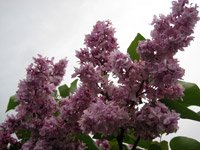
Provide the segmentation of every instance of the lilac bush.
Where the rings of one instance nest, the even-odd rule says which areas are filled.
[[[187,0],[172,1],[172,11],[168,16],[161,15],[158,17],[154,17],[152,24],[154,28],[151,32],[151,39],[140,40],[134,54],[139,53],[140,60],[134,59],[128,54],[124,54],[119,51],[117,40],[114,35],[115,31],[112,25],[111,21],[99,21],[94,25],[91,33],[85,36],[85,47],[75,52],[76,56],[79,60],[80,65],[71,76],[80,79],[80,83],[77,89],[71,85],[71,87],[66,86],[58,87],[64,77],[67,60],[63,59],[56,63],[51,59],[39,55],[27,69],[27,74],[25,79],[20,81],[15,97],[16,106],[13,106],[18,114],[9,116],[0,126],[0,150],[10,149],[37,150],[57,150],[99,149],[106,150],[112,147],[113,143],[117,143],[117,147],[121,150],[127,148],[136,149],[138,143],[141,139],[145,141],[151,141],[165,133],[168,134],[178,131],[178,121],[182,116],[186,118],[191,119],[177,108],[172,109],[163,102],[164,99],[170,102],[178,101],[184,97],[184,88],[180,81],[184,74],[184,69],[180,67],[178,61],[174,56],[178,50],[182,50],[189,45],[193,38],[192,34],[195,25],[199,19],[196,5],[190,5]],[[132,143],[126,139],[130,136],[134,138]],[[127,147],[128,144],[132,144],[132,146]],[[61,93],[64,92],[65,96]]]

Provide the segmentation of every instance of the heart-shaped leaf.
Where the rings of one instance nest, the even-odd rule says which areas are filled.
[[[69,87],[65,84],[58,87],[58,88],[60,95],[62,98],[66,98],[68,95],[69,97],[70,91]]]
[[[170,143],[171,150],[200,150],[200,142],[194,139],[186,137],[180,136],[178,137],[176,137],[171,140]]]
[[[16,96],[11,96],[8,103],[6,112],[8,112],[10,110],[15,109],[16,106],[19,105],[20,102],[14,97]]]
[[[127,51],[130,56],[130,58],[134,61],[135,60],[139,60],[140,58],[139,54],[137,52],[138,43],[143,40],[145,40],[145,38],[139,33],[138,33],[135,38],[131,43],[130,46],[129,46]]]
[[[200,106],[200,90],[198,86],[194,83],[187,82],[183,81],[179,81],[180,84],[185,88],[184,93],[184,97],[183,95],[182,100],[183,101],[179,102],[186,106],[197,105],[195,106]]]

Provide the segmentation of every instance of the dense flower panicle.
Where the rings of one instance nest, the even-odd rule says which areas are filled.
[[[183,96],[183,88],[177,83],[180,78],[181,80],[184,74],[184,70],[178,65],[178,61],[173,58],[174,54],[179,50],[183,50],[183,48],[188,46],[190,42],[193,38],[191,35],[193,33],[193,29],[196,23],[199,19],[198,15],[197,6],[189,5],[187,0],[172,1],[172,13],[166,16],[162,15],[161,14],[159,18],[155,17],[152,23],[154,26],[154,30],[151,32],[152,40],[146,40],[139,43],[138,49],[137,49],[141,59],[146,62],[146,67],[149,73],[149,77],[151,81],[146,88],[148,98],[151,99],[170,98],[175,99]]]
[[[51,116],[53,117],[47,118],[45,118],[42,128],[40,130],[39,134],[43,137],[51,138],[54,137],[58,137],[60,132],[58,132],[59,128],[61,128],[61,121],[59,121],[59,119],[55,117]]]
[[[110,25],[112,25],[110,21],[98,21],[94,26],[92,31],[91,34],[86,35],[85,38],[85,43],[84,43],[90,51],[89,55],[84,55],[86,54],[85,51],[81,50],[80,52],[77,52],[77,57],[78,55],[81,61],[89,56],[92,56],[91,61],[96,65],[102,65],[107,62],[108,58],[107,58],[111,52],[118,48],[117,40],[114,36],[115,31],[113,27]]]
[[[91,60],[95,58],[92,58],[92,56],[88,48],[82,48],[84,49],[80,49],[79,51],[76,51],[76,56],[79,60],[81,64],[93,61],[95,60]]]
[[[193,38],[191,35],[193,33],[193,29],[198,20],[199,20],[197,6],[195,5],[196,6],[188,5],[187,7],[188,1],[186,0],[180,0],[176,1],[172,1],[172,13],[167,16],[162,15],[161,14],[159,18],[155,17],[152,23],[154,26],[154,30],[151,32],[152,40],[148,40],[140,42],[139,44],[138,51],[142,60],[151,61],[156,61],[172,57],[179,50],[183,50],[183,48],[188,46],[190,42]]]
[[[52,60],[50,60],[39,55],[39,57],[38,58],[34,58],[34,63],[36,64],[31,64],[27,69],[27,78],[19,83],[19,88],[17,92],[16,93],[16,97],[20,102],[22,106],[18,106],[26,110],[28,114],[36,114],[41,116],[39,117],[45,116],[52,113],[52,111],[55,111],[56,107],[56,102],[53,98],[52,95],[55,90],[56,86],[61,80],[62,79],[64,74],[67,61],[66,60],[62,60],[56,64],[54,65]],[[20,111],[18,112],[23,111],[20,109],[16,109]]]
[[[172,10],[171,17],[172,15],[172,23],[176,24],[175,25],[174,28],[179,29],[179,31],[183,31],[180,34],[187,36],[191,35],[192,32],[193,34],[193,29],[198,20],[200,19],[198,15],[199,11],[197,10],[198,6],[197,5],[191,6],[193,5],[188,3],[190,2],[187,0],[181,0],[177,1],[173,1],[172,4],[173,5]]]
[[[51,92],[45,92],[37,93],[36,91],[32,101],[29,102],[30,105],[24,105],[20,104],[18,107],[19,112],[25,117],[31,117],[31,120],[28,121],[28,127],[24,127],[30,129],[34,129],[33,137],[21,146],[24,149],[45,149],[49,150],[54,149],[58,149],[62,150],[67,149],[74,149],[80,147],[79,149],[84,149],[82,143],[73,140],[71,136],[72,130],[69,131],[70,128],[74,130],[76,129],[80,132],[77,121],[83,111],[84,107],[88,107],[85,104],[89,98],[88,91],[81,88],[73,95],[71,97],[71,105],[67,107],[66,102],[68,100],[63,100],[60,105],[61,105],[59,109],[51,109],[48,105],[51,101],[47,97],[51,97],[54,102],[56,107],[59,107],[55,100],[54,100],[52,95],[55,89],[55,86],[61,81],[65,71],[64,66],[65,68],[67,62],[65,60],[61,60],[54,65],[52,61],[49,64],[49,71],[46,75],[46,80],[40,82],[38,83],[46,82],[43,84],[54,84],[54,90]],[[37,84],[33,84],[35,89],[40,88],[45,91],[44,87]],[[53,112],[60,111],[60,116],[54,116]],[[70,112],[68,116],[63,117],[66,111]],[[47,109],[48,113],[41,111]],[[35,82],[33,76],[31,81]],[[66,123],[65,117],[69,119]],[[38,66],[36,65],[32,72]],[[36,95],[40,93],[42,95]],[[71,121],[70,118],[74,118]],[[82,102],[80,101],[82,97]],[[55,106],[51,104],[50,106]],[[37,113],[34,111],[37,110]],[[84,100],[84,96],[86,97]],[[37,114],[41,114],[40,116]]]
[[[68,124],[75,123],[80,118],[83,113],[84,110],[89,106],[93,99],[93,98],[89,90],[86,88],[82,86],[81,86],[72,97],[69,98],[71,99],[65,100],[63,101],[61,105],[62,105],[60,109],[61,116],[63,120],[65,120]]]
[[[46,150],[44,149],[49,150],[53,150],[53,149],[49,144],[49,142],[47,142],[44,140],[38,140],[35,145],[34,150]]]
[[[143,85],[144,81],[148,79],[148,71],[146,68],[146,63],[143,61],[137,61],[133,62],[128,55],[126,55],[122,53],[117,50],[115,50],[110,54],[108,64],[106,65],[107,71],[111,72],[113,74],[113,78],[116,78],[117,80],[118,85],[116,86],[110,83],[106,86],[104,86],[105,90],[111,98],[119,104],[123,104],[121,103],[128,104],[134,102],[135,104],[140,100],[136,97],[138,96],[142,93],[144,88]]]
[[[59,62],[54,64],[54,67],[52,73],[53,71],[52,76],[52,81],[50,80],[55,86],[58,86],[61,82],[63,79],[63,77],[65,73],[65,69],[67,65],[68,61],[67,63],[66,59],[61,59]]]
[[[157,97],[161,99],[162,98],[172,99],[173,101],[173,99],[177,99],[184,96],[184,92],[183,94],[184,88],[178,83],[175,84],[170,86],[165,86],[158,89],[157,90]]]
[[[6,120],[1,124],[1,127],[5,129],[3,130],[6,130],[10,132],[11,133],[12,133],[18,128],[20,127],[18,126],[22,126],[21,123],[22,121],[21,120],[16,117],[18,116],[11,115],[9,116],[8,116]]]
[[[72,129],[76,128],[73,126],[76,122],[78,120],[74,121],[74,124],[70,124],[69,122],[65,122],[62,118],[53,116],[49,118],[46,118],[43,125],[43,126],[40,130],[40,137],[36,144],[35,149],[36,147],[40,148],[42,144],[42,149],[52,150],[57,149],[61,150],[72,149],[72,150],[77,148],[75,147],[80,147],[76,149],[83,149],[86,147],[81,143],[73,139],[73,133],[75,133]],[[79,131],[80,133],[80,130]]]
[[[82,115],[84,110],[88,108],[89,105],[93,99],[88,89],[82,86],[68,99],[64,100],[61,102],[60,111],[60,116],[63,121],[62,125],[58,130],[62,133],[60,133],[62,136],[65,131],[65,136],[68,135],[69,135],[68,141],[69,140],[74,137],[70,134],[76,133],[80,133],[81,131],[80,127],[77,121],[79,120]],[[71,142],[67,142],[65,143],[69,143]],[[57,136],[60,137],[60,135]],[[72,142],[74,140],[70,141]]]
[[[154,79],[153,81],[155,86],[163,85],[172,85],[172,84],[177,82],[177,80],[182,78],[184,74],[185,71],[179,65],[177,60],[175,59],[168,59],[158,63],[150,64],[148,67],[149,72],[150,76]]]
[[[65,72],[65,69],[67,62],[66,60],[61,60],[57,63],[54,65],[52,60],[50,60],[47,58],[43,57],[39,55],[39,57],[38,58],[34,58],[34,63],[36,64],[31,64],[27,69],[27,78],[19,83],[19,89],[16,93],[16,97],[20,102],[25,103],[37,99],[37,95],[38,96],[41,98],[47,97],[47,95],[51,95],[54,91],[57,84],[59,84],[63,77]]]
[[[34,62],[27,68],[27,72],[26,79],[22,80],[19,84],[19,88],[16,93],[16,98],[20,103],[16,109],[17,113],[16,116],[10,116],[2,125],[4,126],[5,130],[10,132],[10,135],[17,130],[23,129],[26,130],[30,130],[34,136],[38,138],[39,129],[43,126],[43,122],[45,118],[50,116],[57,110],[58,106],[52,95],[56,88],[56,87],[61,81],[64,75],[65,69],[67,62],[66,60],[60,60],[58,63],[54,64],[52,58],[51,60],[40,55],[39,54],[38,58],[34,58]],[[36,142],[30,140],[23,145],[24,149],[33,149]],[[32,147],[31,145],[32,142]]]
[[[121,127],[129,120],[129,116],[127,112],[122,108],[121,108],[113,102],[104,102],[100,99],[99,98],[96,102],[91,104],[88,109],[85,110],[84,113],[79,121],[79,123],[83,132],[88,133],[92,132],[93,133],[101,133],[105,135],[116,134],[117,131],[119,127]]]
[[[178,124],[179,114],[178,114],[174,111],[170,111],[164,104],[157,102],[156,103],[146,104],[143,106],[141,110],[136,113],[136,116],[134,126],[134,133],[136,137],[140,136],[143,139],[153,139],[160,136],[161,134],[166,133],[168,134],[174,132],[178,129]]]
[[[173,58],[174,54],[180,49],[187,46],[192,38],[193,29],[198,19],[198,11],[196,10],[197,6],[193,7],[192,5],[188,6],[184,5],[188,2],[183,0],[179,0],[177,4],[173,1],[173,12],[167,16],[162,15],[158,18],[155,17],[152,23],[155,29],[151,32],[152,40],[146,40],[139,43],[138,52],[140,55],[141,60],[133,62],[130,58],[117,50],[117,47],[113,48],[105,48],[106,46],[98,43],[105,43],[108,41],[106,36],[102,36],[101,33],[106,32],[108,28],[104,25],[108,22],[97,22],[91,34],[87,35],[85,40],[86,48],[78,52],[77,50],[77,56],[80,60],[81,65],[77,72],[85,67],[83,64],[88,64],[90,61],[94,66],[90,67],[91,72],[84,75],[85,78],[88,74],[90,78],[81,79],[83,84],[94,83],[94,85],[86,86],[92,91],[98,85],[98,90],[96,90],[96,98],[97,102],[93,103],[89,108],[84,111],[84,114],[79,122],[82,130],[88,133],[92,132],[93,133],[98,132],[106,134],[106,128],[108,126],[113,126],[107,122],[101,126],[105,127],[105,128],[100,128],[100,126],[93,126],[91,124],[96,124],[102,122],[100,117],[106,118],[108,114],[100,115],[95,114],[102,114],[100,111],[97,113],[98,103],[105,107],[110,103],[115,102],[115,105],[119,107],[126,107],[129,113],[130,120],[134,120],[136,116],[135,111],[136,105],[143,103],[142,98],[143,98],[149,101],[149,105],[153,102],[163,98],[176,99],[183,96],[183,87],[178,82],[184,74],[184,70],[179,65],[177,60]],[[117,81],[116,86],[108,77],[113,74]],[[185,21],[185,18],[190,18],[192,23],[188,25]],[[154,137],[159,136],[160,132],[152,135]],[[100,120],[95,120],[92,116],[96,116]],[[100,96],[105,100],[104,104],[101,100]],[[182,20],[184,24],[180,24]],[[186,30],[184,33],[182,29]],[[132,111],[128,109],[134,109]],[[163,129],[162,131],[168,131]],[[165,114],[170,114],[170,112]]]
[[[110,98],[108,99],[113,101],[117,104],[119,104],[119,106],[123,106],[127,105],[127,102],[130,101],[131,97],[132,99],[132,94],[130,92],[130,88],[125,86],[118,86],[114,85],[112,82],[110,83],[109,84],[104,86],[104,90],[106,94],[107,92],[107,97]]]
[[[98,51],[111,51],[115,50],[118,46],[118,44],[116,42],[117,39],[115,38],[114,37],[115,30],[114,29],[111,25],[113,24],[109,21],[98,21],[93,27],[93,32],[92,30],[91,34],[86,35],[85,39],[85,43],[87,47],[91,48],[92,52],[93,54],[93,52],[98,54]],[[96,53],[95,51],[96,49]]]
[[[67,150],[65,149],[74,150],[83,150],[85,149],[85,145],[79,142],[74,143],[73,141],[66,141],[66,137],[62,139],[58,137],[57,136],[57,140],[55,136],[55,138],[53,138],[49,140],[45,138],[46,139],[39,139],[41,138],[35,139],[33,139],[28,141],[22,145],[22,149],[25,150],[31,150],[29,149],[36,150],[56,150],[54,149],[63,150]],[[61,135],[62,136],[64,133],[61,134]]]
[[[110,70],[115,76],[119,78],[118,82],[123,84],[125,85],[129,85],[130,88],[137,88],[138,84],[142,83],[140,82],[147,79],[147,74],[145,70],[145,63],[141,61],[137,62],[132,62],[132,61],[129,56],[122,53],[116,50],[110,54],[108,64],[108,68],[110,68]]]
[[[160,57],[156,55],[157,53],[157,49],[161,49],[161,46],[154,42],[149,40],[150,39],[146,39],[148,40],[140,41],[137,48],[137,52],[139,53],[140,57],[140,59],[147,61],[155,61],[160,59],[162,58],[158,58]]]
[[[76,68],[75,71],[75,73],[71,76],[74,77],[78,76],[80,79],[84,84],[84,86],[90,87],[89,88],[96,93],[98,90],[98,84],[101,80],[101,71],[97,70],[92,63],[86,63],[88,64],[83,64],[79,67],[81,68]]]
[[[176,83],[172,85],[164,85],[159,87],[159,88],[152,85],[148,85],[148,87],[146,87],[146,97],[150,100],[157,100],[165,98],[172,100],[177,100],[177,99],[182,97],[183,95],[184,97],[184,92],[183,94],[184,88],[178,83]]]
[[[182,69],[179,65],[177,60],[175,59],[166,59],[159,63],[158,62],[154,63],[148,63],[147,67],[148,69],[149,75],[151,79],[151,82],[148,83],[148,86],[146,86],[146,91],[148,91],[147,97],[151,99],[155,99],[155,98],[159,99],[164,98],[170,98],[174,99],[179,98],[183,96],[183,88],[179,83],[178,85],[178,80],[183,78],[184,73],[184,69]]]
[[[22,145],[22,149],[25,150],[35,149],[34,148],[34,142],[35,144],[34,140],[30,139]]]

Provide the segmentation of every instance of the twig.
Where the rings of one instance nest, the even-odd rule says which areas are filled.
[[[140,137],[139,135],[135,142],[131,150],[136,150],[137,144],[139,143]]]
[[[123,150],[123,141],[125,129],[121,128],[120,133],[117,137],[117,139],[119,150]]]
[[[137,92],[136,93],[136,97],[140,96],[139,95],[139,93],[142,89],[145,81],[143,80],[141,83],[139,88]]]

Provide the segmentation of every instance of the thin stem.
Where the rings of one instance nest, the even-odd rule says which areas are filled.
[[[139,135],[135,142],[131,150],[136,150],[137,144],[139,143],[140,137]]]
[[[138,93],[138,97],[148,92],[146,91],[143,92],[139,94]]]
[[[123,141],[125,129],[121,128],[120,131],[120,133],[117,137],[117,139],[119,150],[123,150]]]
[[[144,84],[144,79],[141,83],[139,88],[137,92],[136,93],[136,97],[140,96],[139,95],[139,93],[142,89]]]
[[[140,86],[136,93],[136,98],[139,98],[139,101],[141,101],[141,98],[139,97],[140,95],[140,91],[143,90],[143,85],[144,87],[145,80],[143,80],[140,84]],[[130,105],[130,109],[131,108],[137,103],[134,101],[132,101]]]

